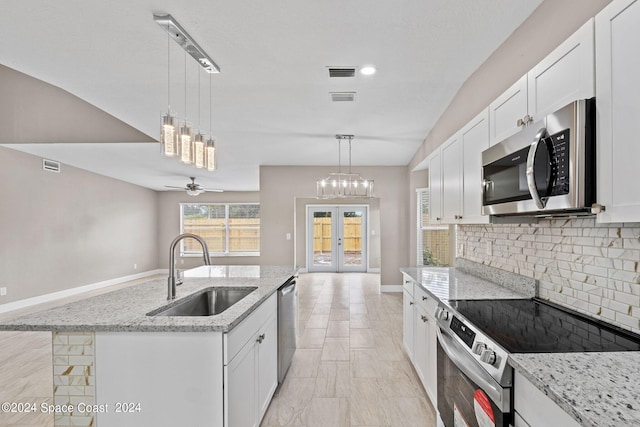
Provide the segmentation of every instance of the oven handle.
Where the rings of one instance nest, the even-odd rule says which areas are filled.
[[[503,396],[499,386],[495,385],[493,378],[480,368],[478,368],[478,362],[474,359],[466,355],[465,351],[454,348],[458,346],[452,338],[447,334],[443,332],[437,327],[437,336],[443,350],[455,365],[484,391],[499,407],[503,406]]]
[[[546,205],[546,199],[541,198],[536,186],[534,173],[535,167],[535,154],[541,141],[548,135],[546,128],[541,128],[535,136],[533,142],[530,147],[528,154],[526,166],[526,177],[529,191],[538,209],[544,209]]]

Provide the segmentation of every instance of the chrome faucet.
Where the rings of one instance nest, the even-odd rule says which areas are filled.
[[[197,235],[190,233],[183,233],[176,237],[172,242],[170,246],[170,270],[168,280],[168,300],[173,300],[176,296],[176,288],[175,265],[175,249],[178,243],[186,238],[192,238],[198,241],[202,247],[203,253],[203,257],[205,265],[211,265],[208,247],[204,239]]]

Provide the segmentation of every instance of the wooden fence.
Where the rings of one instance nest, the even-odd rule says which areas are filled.
[[[233,218],[229,220],[229,252],[260,252],[260,220],[253,218]],[[198,235],[205,239],[209,248],[210,252],[225,252],[225,244],[226,230],[224,227],[224,219],[195,218],[195,219],[184,219],[184,231]],[[192,239],[184,239],[184,247],[186,251],[191,251],[200,252],[201,250],[199,243]]]
[[[343,219],[343,243],[345,252],[358,252],[362,250],[361,233],[362,221],[362,217],[348,217]],[[332,218],[314,218],[314,229],[313,233],[314,243],[314,252],[329,252],[332,250],[331,245],[332,238],[331,231],[331,224]]]

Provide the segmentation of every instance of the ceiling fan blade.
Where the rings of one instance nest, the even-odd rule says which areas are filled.
[[[185,190],[185,187],[168,186],[165,185],[164,187],[166,188],[177,189],[181,190]]]
[[[200,188],[203,190],[207,192],[224,192],[224,190],[220,189],[214,189]]]

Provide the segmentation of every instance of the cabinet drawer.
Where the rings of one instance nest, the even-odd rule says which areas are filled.
[[[403,287],[412,297],[414,294],[414,282],[408,275],[404,274],[403,275]]]
[[[277,315],[277,292],[276,292],[266,300],[238,325],[228,333],[224,334],[224,344],[225,348],[224,355],[224,364],[227,365],[247,342],[252,338],[269,318]]]
[[[414,296],[416,303],[421,305],[429,316],[433,317],[435,313],[438,306],[437,300],[426,291],[419,285],[415,286]]]

